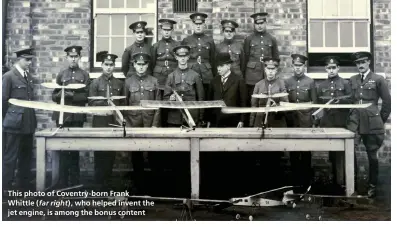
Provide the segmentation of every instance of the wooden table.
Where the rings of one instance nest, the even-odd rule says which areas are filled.
[[[346,195],[351,195],[354,191],[354,133],[342,128],[274,128],[265,130],[265,137],[261,140],[261,130],[257,128],[198,128],[193,131],[185,132],[178,128],[126,128],[127,136],[123,139],[123,130],[119,128],[66,128],[58,131],[56,135],[52,136],[54,129],[46,129],[36,133],[37,147],[36,188],[39,192],[45,188],[46,150],[53,150],[52,171],[52,181],[58,179],[59,173],[59,152],[71,150],[90,151],[162,151],[166,152],[179,151],[191,152],[191,198],[199,198],[199,181],[200,171],[199,166],[200,152],[216,151],[220,152],[247,151],[284,151],[288,152],[301,151],[337,151],[337,182],[343,184],[345,174]]]

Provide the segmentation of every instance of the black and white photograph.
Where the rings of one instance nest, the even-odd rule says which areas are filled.
[[[293,225],[315,221],[344,223],[348,221],[391,223],[392,194],[391,139],[391,59],[392,27],[391,0],[2,0],[2,140],[2,222],[11,224],[15,221],[51,222],[80,221],[177,221],[254,221],[272,225],[279,222]]]

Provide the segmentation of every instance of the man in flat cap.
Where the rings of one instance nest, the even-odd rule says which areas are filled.
[[[203,155],[202,162],[204,167],[202,172],[204,181],[203,184],[205,189],[208,189],[208,194],[213,193],[214,198],[222,199],[220,197],[229,198],[237,194],[229,194],[234,192],[238,194],[238,191],[232,189],[235,181],[225,176],[229,176],[234,178],[239,175],[246,169],[241,166],[242,160],[242,154],[234,153],[225,154],[222,152],[209,152],[204,154]],[[231,68],[234,63],[229,53],[230,52],[221,52],[217,54],[217,65],[218,73],[211,81],[209,89],[208,100],[223,100],[227,106],[236,107],[247,107],[247,94],[245,82],[241,75],[237,75]],[[244,125],[246,114],[223,114],[219,108],[215,108],[213,109],[206,109],[205,114],[206,121],[211,127],[226,128],[224,127],[237,128],[242,128]],[[219,163],[223,163],[221,169]],[[208,183],[207,187],[204,185]]]
[[[239,28],[238,24],[234,21],[230,20],[222,20],[221,23],[224,36],[224,40],[220,43],[216,45],[216,51],[217,55],[221,53],[229,53],[233,62],[231,66],[231,69],[234,74],[239,76],[243,78],[243,74],[245,65],[245,55],[244,50],[243,43],[235,39],[236,32],[236,28]]]
[[[287,91],[289,94],[289,101],[292,103],[297,103],[308,102],[317,103],[317,97],[315,83],[313,79],[305,75],[306,65],[308,59],[306,56],[299,54],[291,54],[294,75],[285,80],[285,84]],[[290,152],[290,159],[293,176],[292,178],[294,184],[302,186],[304,188],[309,185],[312,178],[311,159],[311,152],[304,151],[306,152]],[[309,128],[313,126],[311,115],[313,111],[312,109],[307,109],[305,110],[301,110],[286,112],[288,127],[294,127]]]
[[[276,39],[272,35],[267,32],[266,27],[267,19],[268,13],[263,12],[261,13],[255,13],[250,16],[254,21],[254,33],[248,36],[244,41],[244,50],[246,63],[244,64],[245,71],[244,73],[248,91],[248,97],[251,97],[254,88],[256,83],[265,78],[262,62],[263,62],[263,59],[269,57],[279,59],[279,54],[278,45]]]
[[[176,69],[178,64],[176,60],[172,51],[174,47],[178,46],[180,43],[172,38],[172,35],[176,21],[168,19],[160,19],[159,21],[161,29],[162,37],[163,38],[153,45],[151,51],[152,62],[154,66],[153,72],[153,76],[158,79],[159,87],[161,91],[161,97],[163,97],[165,84],[168,76],[171,73]],[[162,126],[166,126],[166,109],[161,109],[162,121]]]
[[[191,50],[190,49],[189,67],[195,71],[199,74],[203,84],[206,94],[208,93],[208,89],[210,81],[216,74],[217,71],[214,65],[215,59],[215,44],[213,38],[204,34],[205,20],[207,17],[207,15],[203,13],[196,13],[189,15],[194,25],[194,34],[184,38],[181,44],[190,46]]]
[[[150,43],[149,39],[146,39],[146,35],[148,34],[148,29],[146,28],[147,24],[147,22],[143,21],[140,21],[133,23],[128,27],[133,31],[135,38],[135,42],[124,50],[124,52],[122,56],[122,71],[127,78],[131,76],[132,74],[136,73],[135,67],[133,65],[133,60],[132,56],[137,53],[145,53],[149,55],[151,54],[151,48],[152,44]],[[148,73],[151,74],[152,72],[152,64],[149,60]]]
[[[164,94],[164,100],[176,101],[177,100],[173,92],[175,90],[184,101],[203,101],[205,96],[202,82],[198,73],[188,67],[188,64],[190,47],[186,45],[181,45],[174,48],[173,50],[175,57],[178,62],[178,66],[176,70],[170,74],[168,76],[166,83]],[[175,186],[176,184],[181,191],[181,193],[185,193],[184,196],[190,196],[190,185],[189,162],[190,154],[183,152],[171,152],[173,156],[169,156],[171,153],[167,154],[167,164],[169,166],[173,169],[176,176],[169,179],[174,183],[167,183],[172,186],[172,188],[168,188],[172,194],[177,192]],[[168,127],[176,127],[180,128],[182,125],[186,125],[180,110],[176,109],[174,110],[169,110],[167,120]],[[196,125],[204,125],[203,121],[204,119],[204,109],[188,109]],[[178,182],[183,182],[182,186],[178,185]],[[181,196],[181,195],[175,194],[172,196]]]
[[[60,71],[56,78],[56,84],[64,86],[71,84],[82,84],[86,85],[84,88],[78,89],[65,90],[64,96],[65,100],[65,105],[80,106],[85,106],[88,101],[88,92],[90,79],[88,73],[80,68],[78,62],[80,61],[82,46],[70,46],[65,49],[68,66],[66,69]],[[64,151],[60,153],[60,177],[58,182],[60,187],[66,187],[79,184],[80,173],[79,158],[79,151]],[[86,118],[86,114],[64,113],[63,123],[62,127],[83,127]],[[62,89],[54,89],[52,96],[52,100],[60,105]],[[61,126],[59,120],[59,112],[53,111],[52,120],[56,121],[57,127]]]
[[[124,83],[112,75],[115,67],[115,61],[118,57],[117,55],[111,54],[106,51],[102,51],[96,54],[102,62],[102,75],[91,82],[89,92],[89,97],[98,96],[107,97],[107,95],[112,96],[125,96],[124,91]],[[95,182],[104,190],[109,191],[111,175],[116,153],[112,151],[94,151],[95,175]],[[92,127],[113,127],[110,125],[114,125],[118,124],[115,116],[112,110],[109,115],[103,116],[93,115]],[[107,100],[96,100],[94,99],[89,102],[89,106],[107,106],[109,105]],[[117,106],[120,105],[124,105],[126,99],[115,99],[111,101]]]
[[[260,173],[269,173],[269,175],[264,177],[268,181],[263,181],[257,182],[260,188],[265,187],[269,189],[281,186],[283,177],[279,176],[283,172],[281,168],[281,158],[283,154],[282,152],[257,152],[257,154],[251,155],[260,160]],[[273,95],[279,93],[286,93],[287,91],[283,80],[278,77],[280,59],[270,57],[266,57],[263,59],[264,63],[264,69],[266,77],[258,82],[254,87],[253,94],[262,94]],[[286,122],[285,115],[282,113],[268,112],[267,127],[287,127]],[[266,116],[264,113],[251,113],[250,118],[250,127],[262,127]],[[251,97],[251,107],[263,107],[267,106],[267,98],[262,98],[260,99]],[[281,102],[287,102],[289,101],[287,96],[283,97],[277,98],[271,98],[275,101],[270,103],[270,106],[277,106]],[[272,181],[272,185],[268,183]],[[253,178],[251,181],[255,181]]]
[[[356,133],[355,146],[356,152],[362,139],[367,153],[369,164],[369,178],[368,197],[376,197],[376,188],[378,181],[378,166],[377,151],[383,145],[385,130],[384,125],[389,117],[391,110],[391,97],[387,82],[382,76],[374,73],[370,70],[370,64],[372,60],[372,54],[368,52],[357,52],[352,55],[352,59],[355,63],[359,72],[359,74],[352,76],[350,79],[352,90],[352,102],[356,104],[363,103],[372,103],[370,107],[363,109],[352,109],[347,124],[347,129],[348,129]],[[378,101],[380,97],[382,100],[382,106],[380,112],[378,108]]]
[[[328,102],[332,99],[336,99],[330,104],[346,104],[350,103],[349,98],[344,98],[341,96],[350,96],[352,91],[348,80],[341,78],[338,73],[340,68],[340,61],[339,57],[335,56],[328,56],[324,58],[325,65],[325,69],[328,74],[328,79],[320,83],[317,89],[317,99],[319,103],[324,104]],[[320,128],[345,128],[347,119],[349,113],[349,109],[323,109],[318,115],[319,123]],[[335,152],[329,152],[329,158],[332,165],[333,184],[337,184],[336,179],[336,156]]]
[[[26,108],[13,105],[8,103],[11,98],[30,101],[34,99],[34,88],[33,79],[29,71],[29,67],[32,63],[33,53],[33,49],[29,48],[15,52],[17,59],[14,67],[3,75],[2,80],[2,102],[3,132],[5,133],[4,148],[2,156],[2,176],[3,190],[13,190],[12,184],[14,179],[15,170],[18,169],[17,173],[16,182],[18,190],[26,191],[31,190],[31,164],[33,153],[33,137],[37,124],[35,112],[34,108]]]
[[[126,79],[124,87],[124,93],[126,96],[126,103],[130,106],[139,106],[141,100],[161,100],[161,94],[159,89],[158,80],[149,73],[148,70],[150,59],[150,55],[145,53],[137,53],[132,56],[133,66],[135,68],[136,72]],[[160,110],[130,110],[128,111],[124,111],[127,127],[160,127]],[[147,187],[144,177],[144,159],[143,152],[132,152],[131,159],[134,171],[135,186],[138,194],[147,193]]]

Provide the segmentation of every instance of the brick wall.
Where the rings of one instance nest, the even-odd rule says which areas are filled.
[[[89,63],[91,24],[91,14],[92,0],[60,0],[56,1],[34,0],[30,1],[16,0],[9,0],[6,30],[7,47],[11,52],[32,45],[36,50],[37,57],[33,64],[32,69],[36,85],[35,89],[36,99],[43,101],[50,101],[51,91],[43,88],[38,84],[54,80],[58,72],[65,67],[65,54],[63,50],[66,46],[73,44],[83,46],[82,59],[80,64],[83,69],[89,70]],[[306,0],[198,0],[198,11],[208,14],[205,33],[214,37],[215,43],[219,43],[223,38],[220,27],[220,20],[225,19],[232,19],[238,22],[240,26],[237,30],[237,38],[241,40],[253,31],[253,21],[249,16],[253,13],[265,11],[269,13],[267,29],[278,41],[281,58],[282,77],[292,76],[291,60],[289,56],[293,53],[307,54],[306,43]],[[375,71],[385,73],[389,83],[391,78],[391,59],[390,55],[391,43],[391,34],[390,17],[391,7],[390,0],[373,0],[373,21],[374,43]],[[192,33],[192,23],[189,17],[189,13],[173,13],[172,6],[172,0],[158,0],[158,19],[164,18],[175,19],[177,23],[174,34],[176,40],[181,40]],[[386,134],[386,139],[384,145],[380,150],[379,157],[382,164],[390,165],[390,129]],[[50,120],[51,113],[44,111],[37,110],[37,116],[39,120],[39,129],[54,127],[54,123]],[[366,153],[359,153],[360,167],[364,173],[367,168]],[[84,169],[92,168],[91,159],[83,159],[82,165]],[[127,163],[123,163],[120,168],[128,168]],[[81,156],[88,156],[92,158],[92,154],[86,153]],[[321,164],[325,160],[318,160],[316,163]],[[320,159],[325,157],[320,155]]]

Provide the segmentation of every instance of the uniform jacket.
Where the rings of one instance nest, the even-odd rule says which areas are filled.
[[[351,87],[348,81],[343,79],[338,75],[334,77],[326,80],[319,84],[317,90],[318,102],[322,104],[327,103],[330,99],[321,98],[321,96],[337,97],[351,95]],[[320,127],[346,127],[346,123],[349,112],[349,109],[325,109],[322,117],[320,120]],[[349,99],[340,99],[339,104],[346,104],[350,102]]]
[[[269,94],[269,90],[271,94],[282,93],[286,92],[285,85],[283,79],[278,78],[270,82],[266,79],[263,79],[256,84],[254,88],[253,94]],[[286,127],[286,122],[284,114],[272,112],[268,114],[268,127]],[[261,127],[265,118],[265,113],[251,113],[250,118],[250,126],[257,127]],[[262,99],[255,98],[251,98],[251,103],[252,107],[266,107],[267,102],[267,98],[260,98]],[[277,104],[281,101],[288,102],[288,97],[283,97],[279,98],[272,98]]]
[[[289,94],[288,98],[291,103],[310,102],[317,103],[317,96],[316,92],[317,92],[314,80],[307,76],[303,75],[299,77],[295,75],[285,80],[285,84],[287,91]],[[313,113],[313,109],[305,109],[307,110],[302,110],[286,112],[288,127],[312,127],[312,123],[311,114]]]
[[[236,39],[228,40],[226,39],[220,43],[216,45],[216,54],[223,53],[229,53],[233,62],[231,66],[231,71],[236,75],[243,77],[245,70],[245,56],[243,44],[242,42],[238,42]]]
[[[73,97],[65,97],[65,105],[80,106],[85,106],[88,101],[88,93],[90,80],[89,75],[87,72],[78,67],[73,69],[68,67],[67,69],[63,70],[58,74],[56,79],[56,83],[60,85],[77,84],[85,84],[86,87],[79,89],[65,89],[65,93],[67,91],[73,92]],[[82,122],[86,121],[86,115],[82,114],[64,113],[64,123],[69,122]],[[52,100],[60,105],[61,97],[58,93],[60,93],[62,89],[54,89],[52,96]],[[59,118],[59,112],[54,111],[52,116],[52,120],[58,122]]]
[[[172,95],[174,90],[181,96],[184,101],[203,101],[205,96],[203,85],[197,72],[188,68],[183,70],[178,68],[168,76],[164,93],[164,100],[170,100],[170,96]],[[184,120],[179,109],[174,110],[170,109],[168,112],[168,118],[167,122],[170,124],[183,124]],[[189,109],[189,111],[192,116],[193,120],[197,123],[200,121],[204,120],[204,109]]]
[[[227,106],[234,107],[247,107],[247,89],[243,78],[231,72],[225,84],[223,84],[221,80],[221,76],[217,76],[212,80],[210,84],[208,96],[209,100],[223,100]],[[215,127],[237,127],[238,122],[245,122],[246,114],[223,114],[219,108],[210,109],[206,112],[206,121],[209,121]]]
[[[178,64],[172,52],[173,48],[179,45],[179,42],[174,40],[171,38],[167,40],[163,38],[156,43],[152,45],[151,52],[152,62],[154,66],[153,72],[153,76],[158,79],[160,89],[164,89],[165,84],[168,76],[171,73],[177,68]]]
[[[89,97],[96,96],[100,96],[107,97],[107,90],[109,84],[109,96],[125,96],[124,91],[124,83],[120,80],[112,76],[108,79],[103,73],[100,77],[93,80],[90,85],[89,92]],[[92,122],[92,127],[110,127],[109,124],[118,124],[115,118],[115,115],[107,116],[102,116],[94,115]],[[109,106],[107,100],[90,100],[89,103],[90,106]],[[111,101],[117,106],[121,105],[125,105],[125,99],[116,99]]]
[[[371,103],[372,105],[365,109],[352,109],[349,118],[347,126],[349,130],[363,134],[384,134],[384,124],[387,120],[391,111],[391,97],[386,80],[381,76],[369,71],[369,73],[362,83],[360,74],[352,76],[350,80],[352,91],[352,103]],[[378,108],[378,101],[380,97],[382,100],[382,106],[380,112]]]
[[[127,105],[132,106],[140,106],[140,100],[161,100],[161,94],[159,88],[157,79],[146,72],[145,74],[140,77],[136,74],[134,74],[130,77],[126,79],[123,92],[126,96],[126,101]],[[160,127],[160,114],[159,110],[131,110],[129,111],[124,111],[124,115],[126,119],[127,127],[153,127],[151,126]]]
[[[191,50],[190,51],[189,67],[198,73],[204,84],[209,84],[212,79],[217,72],[217,70],[214,64],[215,62],[215,45],[214,41],[212,37],[201,34],[194,34],[185,38],[184,38],[181,44],[190,46]],[[201,60],[201,65],[197,62]]]
[[[130,77],[131,73],[135,73],[136,71],[134,67],[133,66],[133,61],[132,56],[137,53],[145,53],[150,55],[151,53],[151,44],[150,44],[148,39],[146,37],[142,43],[135,42],[131,45],[126,48],[125,48],[124,52],[122,56],[122,71],[126,77]],[[153,63],[151,62],[150,61],[147,73],[151,74],[152,72]]]
[[[244,41],[245,65],[245,78],[246,84],[254,85],[260,80],[265,78],[264,75],[262,60],[263,58],[268,57],[279,58],[278,44],[275,38],[267,32],[259,32],[255,31],[254,33],[247,37]]]
[[[3,120],[3,132],[22,134],[33,134],[37,126],[37,122],[35,113],[35,109],[21,107],[10,104],[8,101],[11,98],[28,101],[33,100],[33,88],[34,90],[33,80],[32,76],[27,72],[27,81],[24,78],[16,68],[12,68],[12,69],[3,75],[2,82],[2,102],[3,108],[2,112]]]

